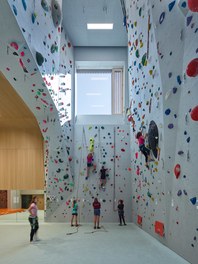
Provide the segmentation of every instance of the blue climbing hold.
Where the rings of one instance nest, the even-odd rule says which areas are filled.
[[[165,12],[161,12],[163,13],[161,14],[159,20],[159,22],[161,25],[164,20],[165,16]]]
[[[177,196],[181,196],[182,195],[182,191],[180,189],[177,194]]]
[[[32,17],[32,22],[34,25],[36,18],[36,14],[34,13],[32,13],[31,19]]]
[[[177,91],[177,87],[173,87],[173,93],[174,95]]]
[[[186,22],[187,26],[189,26],[192,20],[193,16],[189,16],[188,18],[187,16]]]
[[[174,2],[169,3],[168,7],[169,9],[169,13],[173,8],[174,6],[176,1],[172,1]]]
[[[177,81],[180,86],[182,82],[181,83],[181,78],[178,74],[177,79]]]
[[[166,109],[165,112],[166,115],[169,115],[171,111],[170,109]]]
[[[172,129],[174,126],[171,122],[168,126],[169,129]]]
[[[185,1],[180,5],[184,8],[186,8],[186,2]]]
[[[17,16],[17,10],[15,6],[14,5],[12,6],[14,14]]]
[[[25,0],[22,0],[22,4],[25,11],[27,10],[27,5]]]
[[[196,203],[197,198],[195,197],[194,197],[190,199],[191,202],[194,206]]]

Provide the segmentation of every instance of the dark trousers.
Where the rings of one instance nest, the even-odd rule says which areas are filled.
[[[145,157],[146,164],[148,161],[148,157],[150,154],[150,150],[147,148],[146,148],[144,144],[142,145],[140,145],[139,148],[141,152],[142,152]]]
[[[122,220],[125,225],[125,222],[124,213],[120,213],[118,214],[119,216],[120,225],[122,225]]]
[[[38,217],[33,217],[35,218],[29,217],[29,219],[28,219],[30,223],[31,227],[30,237],[30,241],[33,241],[33,238],[36,233],[37,232],[39,228]]]

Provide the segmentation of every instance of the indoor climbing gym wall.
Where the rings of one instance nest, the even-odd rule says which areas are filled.
[[[93,209],[92,205],[94,197],[97,197],[101,204],[101,222],[119,222],[118,219],[117,206],[120,199],[124,200],[126,221],[131,223],[131,179],[130,156],[130,148],[129,125],[84,125],[86,126],[79,125],[75,125],[75,187],[74,192],[68,202],[68,207],[71,207],[71,199],[76,198],[78,199],[79,207],[79,220],[82,222],[93,222]],[[100,171],[103,165],[106,170],[106,183],[102,186],[100,179],[101,176]],[[87,172],[87,157],[89,153],[93,153],[93,165]]]
[[[31,110],[37,119],[44,139],[45,169],[45,183],[44,183],[46,199],[45,218],[46,221],[65,221],[65,211],[67,198],[72,192],[74,187],[73,170],[73,129],[71,111],[71,94],[72,92],[71,81],[73,73],[73,48],[64,31],[61,25],[62,17],[61,11],[62,1],[28,0],[23,0],[17,1],[9,0],[0,2],[1,38],[0,61],[1,71]]]
[[[161,1],[147,0],[126,0],[127,18],[126,26],[128,33],[128,56],[129,90],[130,96],[129,100],[128,119],[131,124],[131,153],[132,171],[132,215],[134,223],[192,263],[197,263],[198,253],[197,249],[198,245],[198,201],[197,154],[198,142],[196,138],[198,126],[198,88],[198,0]],[[145,164],[145,157],[139,150],[136,138],[138,130],[146,135],[145,144],[150,150],[150,161],[147,168]]]

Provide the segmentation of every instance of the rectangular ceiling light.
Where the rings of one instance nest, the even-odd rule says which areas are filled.
[[[87,29],[90,30],[112,30],[113,28],[113,23],[87,23]]]

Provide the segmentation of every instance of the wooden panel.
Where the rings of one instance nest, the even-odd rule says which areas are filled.
[[[7,191],[5,190],[0,190],[0,208],[2,209],[3,208],[7,208]]]
[[[43,189],[44,183],[44,163],[43,159],[44,155],[43,150],[43,138],[36,119],[28,107],[3,75],[0,71],[0,190],[22,190]]]

